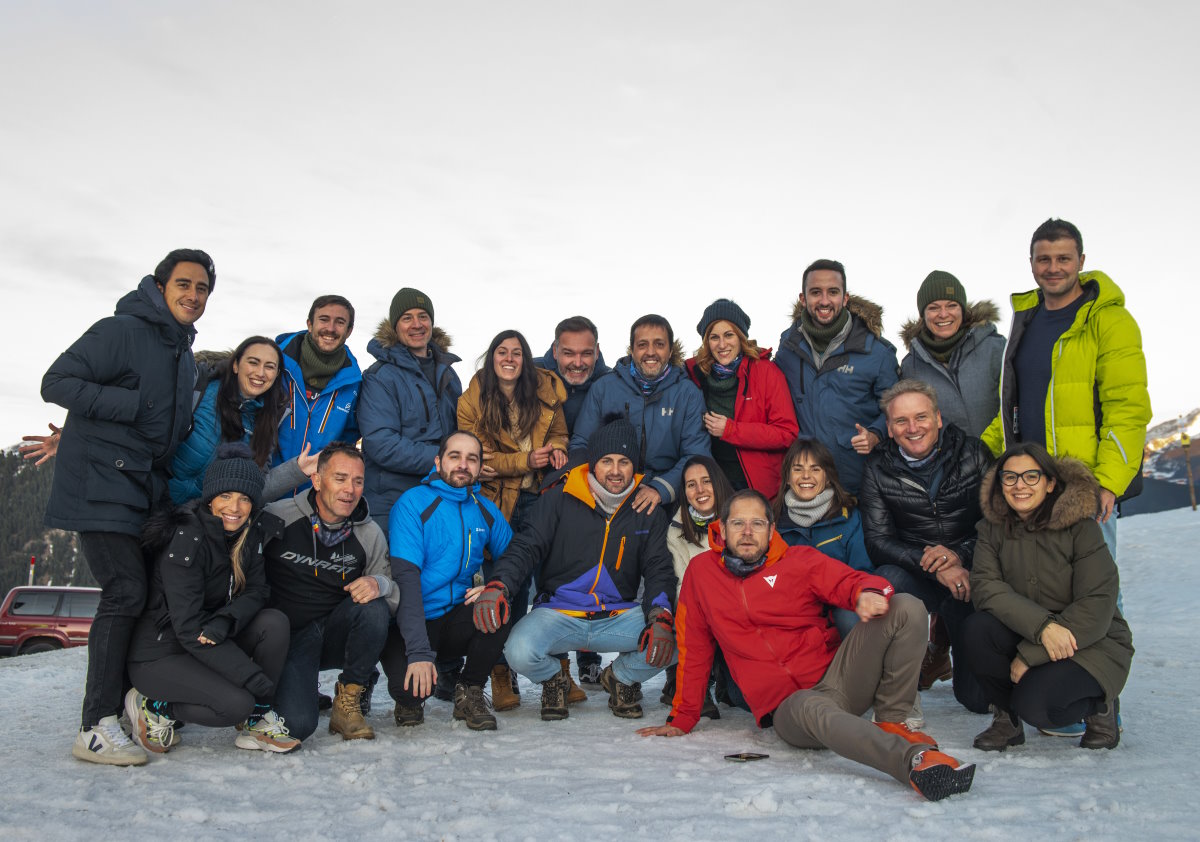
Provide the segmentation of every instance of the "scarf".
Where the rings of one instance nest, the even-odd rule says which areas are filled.
[[[588,476],[588,484],[599,509],[603,512],[606,517],[610,517],[627,497],[632,493],[636,483],[631,482],[629,487],[623,492],[616,494],[610,492],[601,485],[589,471]]]
[[[305,336],[300,348],[299,362],[306,390],[310,397],[321,392],[333,377],[346,363],[346,350],[344,345],[330,353],[321,352],[310,331]]]
[[[690,517],[694,525],[702,531],[707,531],[707,526],[716,516],[716,511],[707,515],[703,515],[697,511],[689,504],[687,508]]]
[[[665,366],[661,375],[657,378],[651,381],[644,378],[638,370],[635,364],[631,361],[629,365],[630,374],[638,384],[644,396],[649,396],[671,371],[671,366],[669,363]]]
[[[817,367],[820,367],[829,348],[836,348],[848,333],[850,326],[850,312],[844,308],[838,316],[829,326],[821,326],[812,319],[807,310],[801,311],[800,328],[813,350]]]
[[[722,555],[722,560],[727,570],[740,578],[745,578],[761,568],[765,563],[767,559],[766,553],[754,562],[748,562],[724,552]]]
[[[350,535],[353,525],[349,518],[338,524],[325,524],[314,511],[310,518],[315,537],[326,547],[332,547],[342,542]]]
[[[725,380],[735,376],[743,358],[743,354],[739,353],[731,362],[728,366],[722,365],[714,359],[711,371],[711,378],[715,380]]]
[[[784,500],[789,516],[793,523],[803,528],[811,527],[822,519],[827,512],[834,495],[833,487],[827,487],[810,501],[801,501],[790,488],[785,491]]]
[[[936,360],[944,365],[948,363],[955,349],[965,337],[967,332],[965,323],[957,332],[947,339],[939,339],[932,335],[926,327],[922,327],[918,337],[930,354]]]

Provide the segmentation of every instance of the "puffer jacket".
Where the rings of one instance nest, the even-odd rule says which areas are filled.
[[[883,307],[852,294],[847,304],[853,322],[849,334],[841,345],[832,349],[818,371],[812,351],[800,328],[800,317],[805,307],[799,300],[793,308],[793,325],[782,334],[775,362],[786,378],[801,435],[815,438],[827,446],[833,454],[842,486],[852,494],[859,490],[865,457],[853,450],[851,441],[857,434],[856,423],[886,439],[886,421],[878,405],[879,396],[899,379],[895,347],[881,336]]]
[[[172,501],[178,505],[201,496],[204,474],[214,458],[217,447],[222,441],[221,425],[216,406],[220,382],[218,378],[209,382],[193,413],[192,429],[177,451],[171,467],[170,492]],[[256,415],[264,403],[258,398],[242,399],[240,406],[243,434],[241,441],[248,444],[253,434]]]
[[[566,390],[567,396],[563,408],[569,436],[573,431],[576,420],[589,390],[600,377],[609,373],[612,369],[604,363],[603,354],[597,349],[596,363],[591,375],[585,382],[577,386],[569,384],[560,374],[556,360],[553,355],[553,343],[543,357],[534,360],[534,364],[559,376]]]
[[[492,454],[488,464],[496,469],[498,477],[482,482],[482,493],[489,500],[498,505],[505,519],[511,518],[517,502],[525,476],[531,472],[528,466],[528,451],[522,451],[509,430],[485,431],[482,424],[481,375],[477,372],[457,403],[457,429],[474,433],[480,440],[484,448]],[[563,409],[567,396],[565,388],[557,375],[540,368],[535,370],[538,378],[537,399],[540,405],[540,415],[530,434],[532,448],[537,449],[549,444],[566,454],[568,447],[568,435]],[[533,491],[540,487],[543,471],[534,471]]]
[[[871,572],[875,569],[865,547],[861,516],[857,509],[847,509],[843,507],[838,513],[809,527],[802,527],[790,520],[786,508],[776,525],[777,532],[789,546],[809,546],[857,570]]]
[[[1057,461],[1064,485],[1045,528],[1031,531],[1021,525],[1011,529],[1005,524],[1006,504],[991,502],[991,490],[996,478],[995,468],[986,475],[981,493],[984,518],[978,526],[979,536],[971,578],[972,601],[977,610],[989,612],[1024,639],[1018,646],[1018,655],[1032,668],[1049,662],[1049,656],[1039,641],[1044,625],[1053,620],[1073,633],[1079,648],[1071,658],[1097,680],[1110,700],[1119,694],[1128,677],[1134,652],[1130,630],[1117,605],[1119,586],[1118,571],[1095,520],[1099,487],[1087,467],[1072,458]]]
[[[144,277],[136,290],[119,300],[114,316],[100,320],[58,357],[43,377],[40,391],[43,399],[68,409],[54,465],[54,477],[45,515],[46,526],[81,532],[112,532],[138,536],[152,507],[167,497],[168,469],[180,442],[186,435],[191,422],[191,397],[196,371],[191,347],[196,331],[174,320],[152,276]]]
[[[266,605],[268,593],[262,549],[265,541],[280,534],[283,522],[269,513],[260,512],[251,520],[241,559],[246,585],[234,594],[231,561],[222,522],[197,503],[157,513],[147,521],[143,541],[148,554],[155,558],[149,584],[146,608],[136,624],[130,644],[129,661],[146,662],[186,653],[239,687],[262,675],[262,669],[233,640]],[[200,644],[199,637],[202,633],[215,644]]]
[[[1139,327],[1124,305],[1124,294],[1105,273],[1094,271],[1079,274],[1085,299],[1073,322],[1055,345],[1051,366],[1051,381],[1045,407],[1047,450],[1054,456],[1076,458],[1090,469],[1102,487],[1121,497],[1135,484],[1140,491],[1140,468],[1147,426],[1152,416],[1145,361]],[[1023,332],[1043,299],[1040,289],[1011,296],[1014,314],[1000,386],[1000,411],[982,437],[996,456],[1019,439],[1015,425],[1016,374],[1013,363]]]
[[[365,496],[372,511],[382,515],[388,512],[402,493],[417,485],[433,467],[438,447],[443,437],[457,429],[457,403],[462,391],[461,382],[452,367],[461,358],[449,352],[450,338],[442,329],[434,327],[429,348],[436,362],[435,377],[436,387],[425,377],[416,358],[400,341],[392,325],[384,318],[367,349],[376,359],[364,375],[359,399],[358,416],[366,471]]]
[[[770,359],[771,351],[767,348],[759,359],[743,358],[737,372],[739,384],[736,393],[734,415],[726,424],[721,440],[733,446],[749,487],[762,493],[772,501],[779,489],[781,467],[784,454],[798,435],[798,426],[786,379],[778,367]],[[703,394],[708,381],[692,357],[686,363],[688,374]]]
[[[389,544],[393,572],[400,563],[410,563],[420,571],[421,593],[425,620],[431,620],[442,616],[465,600],[466,590],[473,586],[473,576],[483,563],[485,550],[497,559],[507,548],[513,534],[508,523],[494,504],[480,493],[480,485],[458,488],[446,484],[434,470],[419,485],[404,493],[389,514]]]
[[[900,335],[909,353],[900,362],[901,377],[917,379],[933,386],[937,395],[938,407],[945,423],[952,423],[971,436],[981,436],[997,413],[999,406],[998,391],[1006,342],[994,326],[999,318],[999,308],[991,300],[968,304],[963,316],[964,334],[945,365],[939,362],[924,345],[921,336],[924,321],[920,318],[905,322]]]
[[[921,569],[920,562],[925,546],[942,545],[958,554],[967,569],[971,569],[976,536],[976,525],[980,517],[979,488],[993,458],[979,439],[968,436],[953,425],[944,425],[942,430],[934,463],[933,481],[929,484],[909,467],[894,440],[889,439],[869,455],[859,498],[866,549],[876,567],[888,564],[899,565],[917,577],[932,580],[937,577]]]
[[[676,339],[670,359],[671,370],[648,397],[643,395],[641,388],[630,372],[631,357],[620,358],[611,373],[598,380],[590,389],[571,436],[571,451],[586,450],[588,438],[613,414],[628,418],[638,432],[641,451],[641,464],[635,468],[644,473],[645,480],[668,503],[675,502],[681,487],[683,466],[690,456],[711,454],[708,434],[703,426],[704,402],[700,391],[689,378],[684,366],[682,347]]]
[[[299,352],[307,331],[279,335],[276,340],[283,352],[282,383],[289,397],[289,411],[280,428],[276,464],[295,458],[302,452],[306,444],[310,445],[310,452],[315,454],[332,441],[341,441],[353,444],[358,440],[357,406],[363,375],[353,354],[346,346],[346,363],[315,396],[310,398],[307,393],[299,360]],[[305,482],[298,490],[308,487]]]

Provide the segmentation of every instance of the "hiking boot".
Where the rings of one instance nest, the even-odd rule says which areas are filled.
[[[301,747],[301,741],[291,736],[283,719],[273,710],[269,710],[255,723],[245,722],[238,726],[238,734],[235,740],[236,747],[249,750],[261,750],[276,753],[288,753]]]
[[[608,705],[616,717],[635,719],[643,717],[643,711],[635,696],[640,686],[636,684],[629,685],[621,683],[616,677],[611,664],[602,671],[601,678],[601,685],[609,694],[609,700]]]
[[[716,703],[713,699],[711,693],[706,689],[701,713],[701,717],[707,717],[711,720],[717,720],[722,717]]]
[[[933,749],[929,749],[915,755],[912,760],[911,784],[916,791],[929,801],[937,801],[952,795],[966,792],[970,789],[975,771],[974,763],[963,764],[955,758]]]
[[[148,756],[144,750],[130,739],[121,728],[116,714],[101,719],[97,725],[79,730],[72,748],[72,755],[81,760],[101,764],[124,766],[145,764],[148,760]]]
[[[927,745],[934,749],[938,748],[937,741],[929,735],[917,729],[912,728],[905,722],[887,722],[875,721],[876,726],[884,731],[899,736],[912,744]]]
[[[397,704],[394,710],[394,719],[397,726],[408,727],[420,725],[424,722],[423,702],[414,707],[402,706]]]
[[[362,694],[365,688],[361,685],[339,683],[335,684],[335,696],[328,729],[330,733],[337,733],[342,735],[343,740],[364,739],[374,739],[375,734],[373,728],[365,721],[360,707]]]
[[[520,696],[516,686],[516,674],[505,664],[498,664],[492,668],[491,679],[491,689],[492,703],[494,710],[501,712],[513,709],[520,706]]]
[[[380,673],[378,668],[373,668],[366,684],[360,697],[359,704],[362,715],[365,717],[369,715],[371,708],[371,700],[374,689],[380,677]]]
[[[568,657],[562,657],[560,661],[562,674],[567,678],[569,685],[567,696],[567,704],[570,705],[587,701],[588,698],[585,692],[575,683],[570,674],[570,663]]]
[[[452,718],[464,721],[470,730],[496,730],[497,724],[495,716],[489,712],[487,702],[484,697],[482,686],[467,685],[460,683],[455,687],[455,698]]]
[[[670,706],[673,705],[673,700],[676,690],[676,674],[677,664],[673,664],[665,668],[664,672],[665,676],[664,682],[660,697],[660,703]]]
[[[578,664],[579,684],[583,684],[599,686],[602,667],[600,663],[594,663]]]
[[[126,694],[124,704],[125,712],[129,718],[132,739],[146,751],[157,753],[166,753],[177,741],[174,734],[174,721],[165,715],[157,714],[148,707],[149,700],[132,687]]]
[[[461,669],[457,669],[444,672],[439,670],[434,689],[433,695],[436,699],[453,702],[454,698],[454,689],[461,673]]]
[[[541,720],[546,721],[555,721],[567,718],[569,714],[567,704],[568,680],[561,672],[542,683],[541,712]]]
[[[333,698],[326,694],[318,692],[317,698],[318,700],[318,712],[331,711],[333,704]]]
[[[1008,712],[1000,709],[996,706],[992,705],[993,720],[990,726],[974,738],[973,747],[983,751],[993,751],[1004,752],[1008,747],[1025,744],[1025,737],[1023,723]]]
[[[1119,744],[1120,737],[1119,718],[1119,699],[1114,699],[1110,702],[1106,701],[1101,710],[1094,714],[1084,719],[1086,729],[1080,743],[1080,747],[1091,749],[1113,749]]]
[[[949,646],[929,644],[921,668],[918,684],[918,690],[927,690],[939,681],[951,680],[952,676],[952,665]]]

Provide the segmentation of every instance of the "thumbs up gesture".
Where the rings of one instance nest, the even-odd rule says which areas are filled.
[[[857,453],[864,455],[868,454],[880,441],[878,435],[862,426],[861,424],[855,423],[856,434],[851,440],[851,445]]]

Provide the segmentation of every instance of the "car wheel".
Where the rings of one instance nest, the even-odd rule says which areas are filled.
[[[63,648],[54,641],[40,640],[28,643],[20,649],[20,654],[34,654],[57,650]]]

